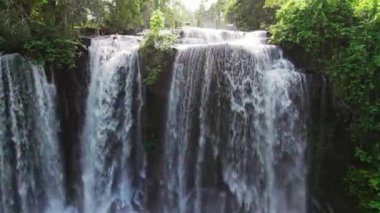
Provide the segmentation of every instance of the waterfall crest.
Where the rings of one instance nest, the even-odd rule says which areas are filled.
[[[299,213],[306,212],[306,163],[305,157],[307,137],[306,130],[308,103],[308,82],[304,75],[296,71],[293,65],[282,57],[281,51],[275,46],[266,44],[266,31],[260,31],[249,33],[204,29],[185,28],[181,44],[177,46],[178,52],[175,61],[169,99],[165,138],[163,212],[210,212]]]
[[[127,36],[111,36],[92,39],[89,49],[91,61],[90,60],[91,79],[87,103],[86,116],[83,134],[82,176],[84,195],[84,212],[88,213],[125,212],[133,212],[142,208],[141,192],[138,186],[138,180],[144,177],[144,157],[142,153],[140,129],[140,115],[142,104],[141,78],[139,69],[138,54],[139,41],[137,37]]]
[[[56,113],[56,90],[53,84],[48,83],[43,68],[29,63],[17,54],[0,56],[0,171],[0,212],[12,213],[13,212],[29,213],[63,211],[65,203],[64,185],[63,181],[64,175],[58,137],[59,124]]]

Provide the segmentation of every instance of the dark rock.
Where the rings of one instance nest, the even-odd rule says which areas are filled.
[[[65,174],[66,180],[65,180],[68,198],[69,198],[68,202],[73,203],[77,206],[81,206],[78,202],[82,196],[81,181],[81,134],[85,116],[86,103],[88,92],[88,87],[90,79],[89,62],[89,56],[87,50],[83,50],[81,55],[76,62],[76,67],[71,70],[67,69],[57,70],[54,71],[54,80],[57,88],[58,98],[58,105],[60,124],[60,139],[63,149]],[[89,46],[91,40],[87,39],[85,40],[85,45]]]
[[[280,48],[282,48],[284,56],[290,60],[295,66],[296,68],[301,69],[305,72],[308,73],[321,73],[322,69],[318,66],[312,61],[310,59],[305,52],[302,46],[284,46]]]
[[[172,54],[167,55],[162,63],[162,70],[154,84],[145,87],[145,100],[143,112],[143,138],[145,149],[147,153],[147,176],[148,210],[153,211],[159,209],[162,204],[160,201],[160,181],[162,178],[162,174],[163,168],[160,166],[165,164],[159,161],[163,161],[162,153],[164,153],[165,127],[167,105],[169,101],[169,96],[173,67],[173,63],[175,59],[175,51],[172,51]],[[144,68],[144,61],[141,60],[142,75],[147,76],[146,70]]]
[[[315,62],[310,60],[304,50],[301,46],[283,46],[283,51],[284,57],[287,58],[294,64],[296,68],[307,74],[311,81],[310,88],[310,113],[308,157],[309,163],[309,211],[314,213],[335,212],[340,212],[351,213],[358,212],[358,207],[357,202],[349,193],[345,179],[349,165],[355,162],[354,155],[354,144],[350,135],[350,127],[353,113],[348,105],[346,105],[342,99],[336,96],[332,85],[325,73]]]

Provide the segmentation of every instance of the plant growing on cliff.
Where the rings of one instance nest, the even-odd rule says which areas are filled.
[[[164,17],[162,11],[156,10],[154,14],[151,19],[151,26],[152,30],[146,37],[142,46],[140,50],[140,55],[143,63],[143,67],[145,71],[144,83],[148,85],[154,84],[162,70],[167,64],[164,63],[168,60],[165,60],[166,57],[170,57],[173,53],[172,45],[176,42],[177,38],[177,34],[160,34],[160,30],[164,27]]]
[[[147,36],[141,49],[140,48],[140,53],[143,64],[144,70],[146,74],[143,80],[145,84],[150,85],[154,84],[156,81],[163,68],[167,66],[167,58],[171,56],[174,52],[171,46],[177,41],[177,35],[173,34],[167,34],[163,35],[152,33]]]

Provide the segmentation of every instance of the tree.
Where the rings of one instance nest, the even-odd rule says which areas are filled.
[[[165,18],[163,13],[158,9],[159,10],[154,11],[154,12],[150,20],[150,25],[153,32],[158,34],[160,30],[164,28],[165,24]]]
[[[140,0],[114,0],[113,2],[109,4],[110,10],[109,20],[108,18],[107,21],[107,25],[116,30],[116,31],[125,32],[131,29],[141,26],[143,22],[142,23],[141,14],[141,7],[140,9],[141,4]]]
[[[224,16],[226,4],[226,0],[220,0],[212,4],[208,10],[208,14],[210,14],[211,18],[215,24],[215,27],[218,28],[222,25],[225,24],[224,21]]]
[[[254,30],[267,27],[273,23],[276,9],[272,8],[268,8],[264,7],[265,5],[265,0],[228,0],[225,13],[226,19],[235,24],[239,28],[245,30]]]
[[[190,22],[193,21],[193,14],[184,6],[180,0],[172,0],[167,6],[164,11],[165,17],[165,26],[169,28],[175,28],[182,25],[186,22]]]
[[[69,59],[63,61],[73,61],[75,54],[71,51],[77,51],[76,47],[79,43],[78,35],[82,33],[91,32],[93,33],[95,29],[104,28],[109,32],[118,33],[125,33],[143,27],[149,27],[150,21],[154,11],[158,9],[169,17],[165,23],[167,27],[172,27],[186,16],[177,15],[181,11],[185,11],[184,14],[188,14],[178,0],[172,2],[167,0],[0,0],[0,50],[5,51],[16,51],[41,59],[37,61],[53,63],[55,59],[61,61],[59,56],[60,49]],[[153,19],[160,17],[157,11]]]

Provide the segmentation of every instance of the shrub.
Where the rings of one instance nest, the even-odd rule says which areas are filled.
[[[142,47],[140,50],[140,54],[142,59],[145,72],[146,76],[143,80],[145,84],[150,85],[154,84],[162,70],[167,64],[164,64],[167,62],[166,57],[170,57],[174,52],[172,46],[176,41],[178,37],[174,34],[169,34],[161,35],[157,33],[150,33],[146,38]]]
[[[69,69],[73,67],[75,63],[75,59],[79,56],[80,52],[78,50],[80,47],[85,48],[80,42],[79,40],[71,38],[67,38],[57,37],[55,38],[43,37],[39,39],[27,41],[23,46],[25,54],[27,55],[36,61],[41,64],[54,64],[54,66],[59,68],[65,66],[69,66]]]
[[[150,20],[151,32],[147,35],[145,39],[142,47],[140,50],[140,54],[143,61],[144,68],[147,76],[143,80],[145,84],[150,85],[154,84],[163,68],[166,64],[164,63],[166,62],[165,57],[170,56],[173,52],[172,46],[176,41],[179,35],[173,34],[160,34],[160,30],[164,27],[165,19],[163,14],[160,10],[156,10],[153,14]]]

